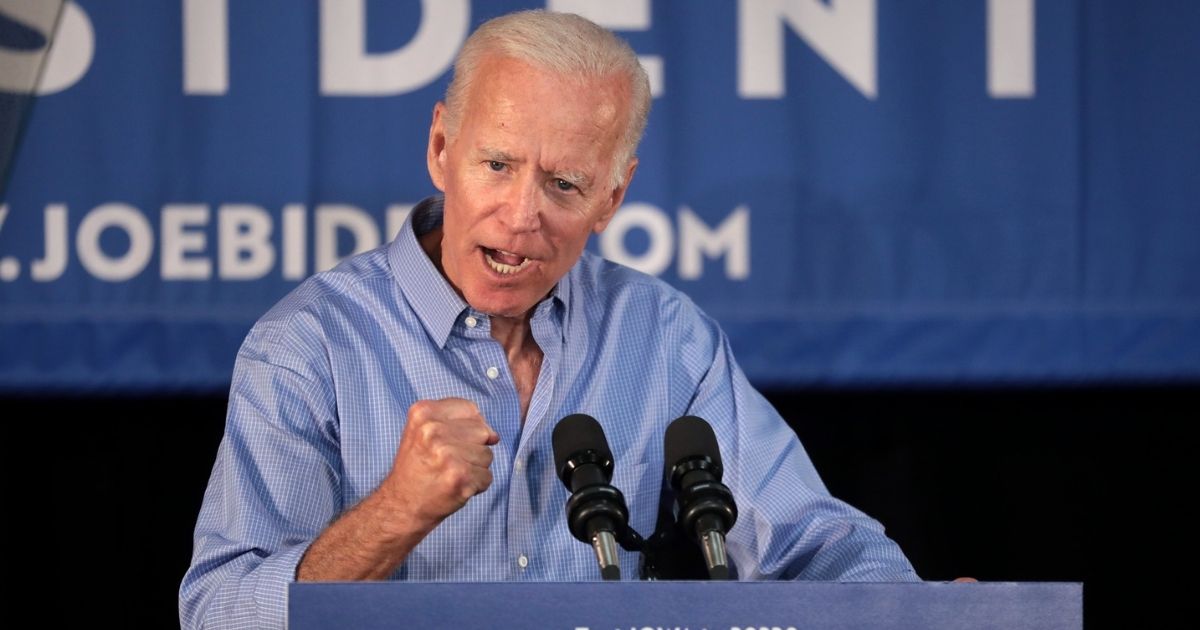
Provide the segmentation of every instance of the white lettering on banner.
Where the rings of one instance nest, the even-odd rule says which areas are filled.
[[[274,236],[276,215],[256,204],[228,203],[215,206],[197,203],[167,203],[159,213],[158,241],[148,216],[132,205],[113,201],[85,212],[74,235],[75,255],[85,270],[95,278],[111,282],[129,280],[147,270],[156,245],[160,248],[158,270],[162,281],[254,281],[277,271],[283,280],[301,281],[309,268],[319,272],[332,268],[344,258],[380,246],[381,227],[390,242],[414,206],[406,203],[387,204],[382,220],[351,204],[320,204],[310,213],[302,203],[284,204],[279,215],[281,227],[278,237]],[[623,205],[598,241],[602,256],[656,276],[667,270],[677,253],[679,278],[692,281],[702,276],[706,260],[720,261],[726,280],[745,280],[750,274],[750,209],[742,204],[711,226],[689,208],[681,205],[675,218],[647,202]],[[42,257],[31,261],[31,279],[36,282],[58,281],[70,266],[72,237],[67,204],[53,202],[44,207],[41,238],[12,226],[18,214],[9,212],[9,205],[0,203],[0,228],[11,243],[14,230],[21,235],[20,240],[45,243]],[[19,277],[22,262],[15,255],[0,256],[0,281],[13,282]],[[121,252],[105,251],[100,242],[106,230],[119,230],[128,240],[128,250]],[[633,230],[642,230],[648,238],[648,250],[637,255],[627,250],[624,238]],[[339,251],[338,242],[343,232],[353,241],[349,251]],[[209,242],[209,226],[216,216],[215,243]],[[314,243],[312,261],[307,257],[310,228]]]
[[[29,93],[34,86],[43,61],[45,45],[36,50],[0,48],[0,90],[24,94]],[[13,22],[23,27],[34,31],[47,41],[62,7],[56,2],[29,2],[25,0],[0,0],[0,13]]]
[[[689,207],[681,206],[678,215],[678,274],[681,279],[693,280],[702,277],[704,255],[714,259],[725,255],[725,277],[732,280],[744,280],[750,276],[750,255],[749,208],[741,204],[721,222],[716,229],[710,229]],[[630,203],[620,208],[599,240],[601,254],[608,259],[652,275],[659,275],[669,267],[675,251],[675,236],[670,219],[664,211],[650,204]],[[633,229],[643,229],[650,241],[646,251],[639,255],[629,252],[625,245],[626,234]]]
[[[187,254],[204,252],[206,245],[206,237],[203,230],[188,230],[187,228],[207,225],[209,218],[209,206],[202,204],[170,204],[163,207],[160,223],[160,273],[163,280],[208,280],[212,274],[212,264],[208,258],[188,258]]]
[[[288,204],[282,209],[283,231],[283,264],[282,275],[285,280],[299,280],[304,278],[306,274],[306,221],[306,208],[301,204]]]
[[[228,13],[228,0],[183,0],[183,58],[184,94],[219,95],[227,93],[229,72]]]
[[[601,253],[605,258],[651,275],[659,275],[668,268],[673,254],[674,238],[670,222],[663,211],[652,205],[643,203],[629,203],[620,208],[613,218],[605,231],[601,233],[600,242]],[[641,228],[649,235],[650,244],[646,252],[639,256],[631,253],[625,247],[625,234],[634,227]]]
[[[14,280],[19,276],[20,270],[20,262],[16,258],[10,257],[0,258],[0,281],[4,281],[8,282]],[[0,232],[2,232],[4,223],[8,213],[8,208],[7,204],[0,204]]]
[[[748,99],[778,99],[786,95],[784,22],[790,27],[841,75],[869,100],[877,97],[877,25],[876,0],[739,0],[738,67],[738,95]],[[987,0],[987,90],[991,98],[1033,98],[1035,94],[1035,0]]]
[[[468,33],[470,9],[468,0],[421,0],[421,22],[412,41],[399,49],[384,53],[368,53],[366,43],[366,0],[322,0],[320,6],[320,77],[321,93],[328,95],[390,95],[412,91],[433,82],[447,70]]]
[[[80,262],[91,275],[99,279],[112,282],[128,280],[140,274],[146,267],[153,252],[153,233],[149,222],[137,208],[123,203],[108,203],[95,208],[84,217],[76,235],[76,249]],[[100,235],[108,229],[119,229],[125,233],[129,241],[129,247],[122,256],[110,257],[100,246]]]
[[[725,253],[725,274],[727,278],[740,280],[748,277],[750,272],[749,241],[749,210],[743,205],[738,207],[714,230],[710,230],[706,224],[686,206],[680,208],[679,217],[680,246],[678,275],[682,279],[699,279],[703,270],[702,254],[714,259]]]
[[[95,44],[95,36],[91,21],[83,9],[73,2],[67,2],[64,6],[57,33],[51,46],[37,91],[38,95],[46,95],[62,91],[74,85],[87,73],[93,59]]]
[[[252,280],[264,277],[274,265],[276,252],[270,236],[273,228],[271,215],[264,208],[249,204],[224,204],[218,208],[218,256],[219,274],[222,279],[243,280]]]
[[[0,45],[0,67],[5,68],[0,74],[0,91],[28,94],[37,81],[37,87],[32,91],[39,95],[49,95],[66,89],[77,83],[86,73],[93,59],[95,37],[91,21],[82,8],[70,0],[61,5],[61,17],[58,4],[51,2],[30,2],[26,0],[0,0],[0,8],[7,17],[37,32],[50,42],[49,51],[9,49]],[[53,37],[50,36],[57,17],[58,25]]]
[[[363,210],[352,205],[340,204],[323,204],[316,207],[316,232],[315,236],[316,272],[332,269],[344,256],[339,254],[337,248],[338,230],[347,230],[353,237],[355,243],[350,255],[367,251],[376,247],[380,244],[379,230],[373,218]]]
[[[868,100],[878,97],[877,0],[739,0],[737,23],[737,94],[744,99],[780,99],[786,95],[786,33],[793,32]],[[422,0],[417,31],[409,42],[395,51],[367,52],[368,0],[321,0],[319,18],[319,90],[325,96],[389,96],[414,91],[434,82],[446,72],[469,32],[471,8],[469,0]],[[24,0],[0,0],[0,8],[7,17],[50,40],[49,49],[28,50],[0,47],[0,90],[22,94],[32,91],[40,96],[66,90],[82,79],[92,65],[97,37],[87,12],[72,0],[61,4],[61,18],[56,3]],[[987,94],[993,99],[1032,99],[1036,92],[1036,0],[986,0]],[[182,90],[187,95],[224,95],[230,90],[229,0],[181,0]],[[575,12],[614,30],[645,31],[652,29],[651,0],[545,0],[549,9]],[[664,94],[665,66],[661,55],[640,55],[655,97]]]
[[[989,97],[997,98],[1032,98],[1035,93],[1034,0],[987,0],[987,64],[988,70],[987,85]]]
[[[832,0],[827,3],[820,0],[740,0],[738,14],[738,95],[744,98],[780,98],[785,95],[784,66],[785,54],[784,22],[788,25],[840,74],[867,98],[874,99],[877,95],[876,24],[876,0]]]
[[[63,274],[68,264],[67,229],[68,212],[66,204],[58,203],[47,205],[44,216],[44,255],[42,259],[34,260],[31,266],[31,276],[35,281],[44,282],[55,280]]]
[[[547,9],[552,11],[577,14],[609,29],[631,31],[645,31],[651,28],[651,13],[649,0],[609,0],[605,2],[596,2],[592,0],[547,0]],[[655,55],[639,55],[638,59],[647,73],[652,95],[658,97],[663,95],[665,82],[662,57]]]

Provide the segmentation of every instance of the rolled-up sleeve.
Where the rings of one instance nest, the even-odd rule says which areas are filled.
[[[235,364],[224,433],[195,529],[193,559],[180,587],[180,619],[182,628],[280,628],[285,627],[288,583],[294,581],[297,565],[314,538],[342,511],[342,504],[336,408],[327,378],[321,378],[323,352],[307,350],[321,345],[301,327],[275,325],[256,326],[242,345]]]
[[[726,484],[730,487],[739,510],[739,519],[727,537],[728,551],[741,579],[788,579],[885,582],[921,580],[897,544],[885,535],[882,524],[829,494],[799,439],[768,401],[752,387],[734,360],[728,339],[716,324],[698,312],[694,320],[680,330],[692,330],[679,341],[685,364],[707,366],[702,372],[692,375],[699,382],[687,411],[710,422],[721,444]]]

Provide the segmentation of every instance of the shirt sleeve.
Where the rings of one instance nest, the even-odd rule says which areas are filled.
[[[713,321],[697,311],[690,334],[685,334],[680,344],[685,364],[705,365],[688,412],[712,424],[722,450],[724,481],[732,491],[740,515],[727,537],[727,550],[740,579],[789,579],[876,582],[915,581],[921,580],[896,543],[885,535],[882,524],[829,494],[797,436],[765,398],[751,386],[733,358],[728,339]]]
[[[324,353],[301,349],[316,347],[299,331],[263,325],[252,330],[238,354],[233,374],[225,431],[197,521],[192,562],[179,589],[181,627],[284,628],[286,621],[288,583],[294,581],[297,565],[311,542],[341,512],[342,504],[336,410],[329,380],[321,377]]]

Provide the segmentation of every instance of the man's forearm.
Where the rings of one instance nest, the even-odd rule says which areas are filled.
[[[387,579],[417,545],[437,524],[421,524],[394,507],[396,502],[389,499],[382,487],[336,520],[311,545],[297,568],[296,580],[301,581],[350,581]]]

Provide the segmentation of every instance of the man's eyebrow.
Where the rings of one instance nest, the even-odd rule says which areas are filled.
[[[589,174],[583,171],[565,169],[561,170],[546,171],[550,176],[562,179],[583,190],[588,189],[592,183],[593,179]],[[478,154],[488,160],[510,163],[518,163],[522,161],[512,154],[497,148],[484,146],[478,149]]]
[[[591,177],[586,173],[580,171],[566,170],[559,170],[552,173],[553,176],[564,180],[582,189],[587,188],[591,181]]]
[[[478,152],[489,160],[505,162],[514,162],[518,161],[516,157],[502,150],[490,147],[481,147]]]

